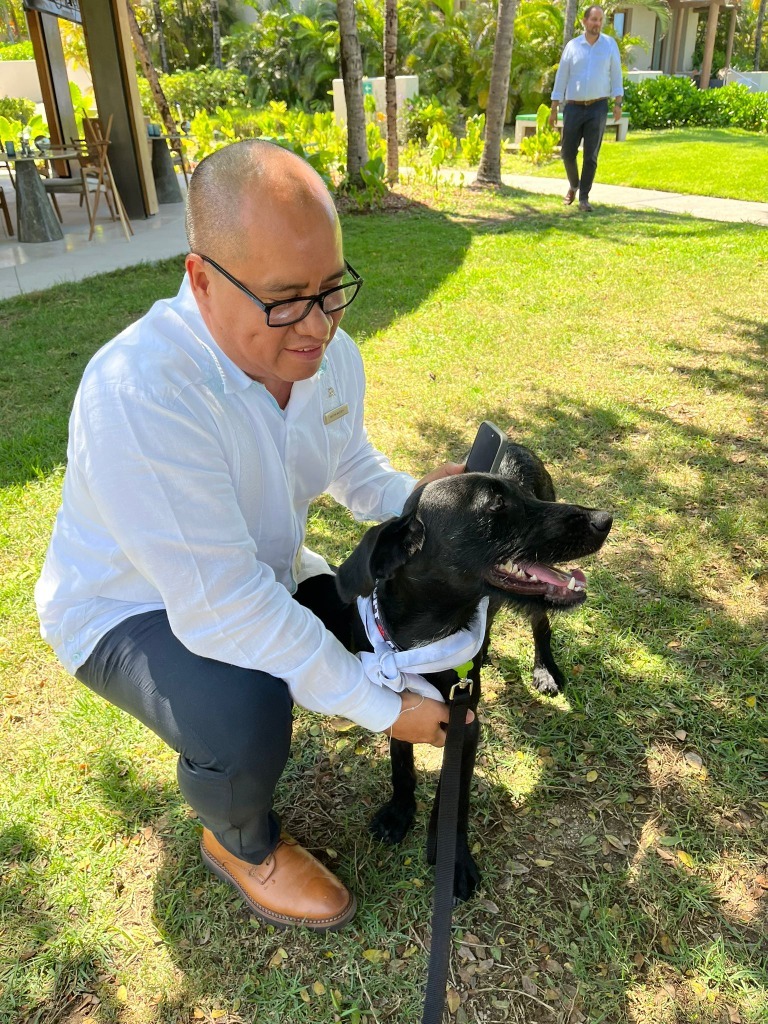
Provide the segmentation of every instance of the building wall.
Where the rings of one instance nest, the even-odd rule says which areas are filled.
[[[652,51],[656,22],[656,16],[651,12],[642,8],[637,7],[632,8],[629,35],[641,38],[647,43],[647,47],[637,46],[630,47],[628,62],[628,70],[647,70],[651,68]]]
[[[37,104],[42,103],[42,94],[35,61],[30,59],[21,61],[0,61],[0,96],[7,97],[28,99]],[[68,63],[67,70],[69,80],[75,82],[82,91],[92,90],[92,83],[88,72],[80,67],[75,67]]]

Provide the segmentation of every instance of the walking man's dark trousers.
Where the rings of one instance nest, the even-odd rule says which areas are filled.
[[[578,190],[580,202],[587,202],[596,172],[598,157],[604,133],[607,117],[609,99],[601,99],[588,104],[566,102],[563,113],[563,126],[561,146],[561,155],[571,189]],[[581,177],[577,165],[577,154],[579,146],[583,140],[583,153]]]

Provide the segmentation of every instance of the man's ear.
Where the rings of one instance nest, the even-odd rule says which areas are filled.
[[[397,518],[369,529],[353,552],[340,566],[336,575],[336,588],[343,602],[350,603],[358,596],[367,596],[373,591],[376,581],[391,578],[399,568],[406,564],[423,546],[425,534],[423,523],[417,517],[414,510]]]

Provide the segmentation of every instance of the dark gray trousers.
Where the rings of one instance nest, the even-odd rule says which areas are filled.
[[[292,727],[292,701],[285,681],[259,671],[240,668],[193,654],[174,637],[164,610],[130,617],[104,636],[75,676],[90,689],[144,723],[178,753],[177,778],[182,794],[204,824],[232,854],[252,863],[261,863],[279,842],[280,822],[272,808],[275,789],[289,756]],[[332,576],[322,575],[301,583],[294,598],[311,609],[346,646],[350,646],[353,607],[340,603]]]
[[[579,200],[584,202],[588,199],[595,175],[608,112],[608,99],[584,106],[566,102],[563,114],[563,127],[561,147],[561,157],[564,164],[570,187],[579,191]],[[581,176],[578,175],[577,156],[579,146],[583,141],[583,154]]]

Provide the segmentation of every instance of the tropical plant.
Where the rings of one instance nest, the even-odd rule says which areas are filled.
[[[477,165],[481,159],[483,147],[483,141],[486,119],[484,113],[468,117],[465,124],[465,134],[459,141],[460,150],[464,161],[471,166]]]
[[[26,125],[33,116],[35,112],[35,102],[24,98],[0,97],[0,115],[14,121],[19,121],[22,125]]]
[[[297,11],[286,0],[282,0],[272,8],[261,11],[253,24],[238,26],[223,42],[229,66],[237,69],[248,77],[251,94],[257,104],[271,99],[308,109],[328,109],[332,79],[339,75],[339,31],[335,4],[324,0],[303,3]]]
[[[559,141],[559,134],[549,126],[550,107],[545,104],[541,104],[537,112],[536,131],[534,135],[526,136],[520,143],[520,155],[537,165],[551,159],[554,155],[555,148]]]

